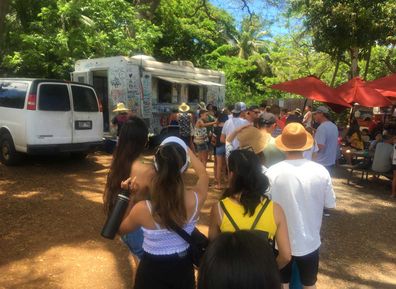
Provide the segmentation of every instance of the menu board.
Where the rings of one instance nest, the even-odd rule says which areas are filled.
[[[152,118],[152,79],[151,74],[147,73],[143,73],[141,80],[142,84],[142,102],[141,100],[142,108],[142,117],[145,118]]]

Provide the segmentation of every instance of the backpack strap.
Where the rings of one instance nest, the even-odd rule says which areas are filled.
[[[236,231],[239,231],[240,229],[233,219],[228,211],[225,206],[223,202],[224,201],[220,201],[220,205],[224,213],[227,217]]]
[[[266,200],[259,212],[254,221],[252,225],[251,230],[254,230],[258,223],[260,219],[270,202],[270,201],[267,197]]]

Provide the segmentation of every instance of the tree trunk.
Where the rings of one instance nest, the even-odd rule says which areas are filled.
[[[369,67],[370,59],[371,61],[371,56],[372,46],[370,46],[368,51],[368,55],[367,56],[365,69],[364,76],[364,80],[367,80],[367,76]]]
[[[351,66],[351,79],[357,76],[359,76],[359,68],[358,64],[359,48],[357,47],[354,47],[350,48]]]
[[[0,43],[4,42],[2,41],[5,25],[5,17],[8,11],[9,4],[9,0],[0,0],[0,41],[1,39]]]
[[[337,73],[338,73],[340,60],[341,56],[339,55],[338,54],[336,61],[336,65],[332,78],[330,86],[333,87],[334,87],[334,85]]]

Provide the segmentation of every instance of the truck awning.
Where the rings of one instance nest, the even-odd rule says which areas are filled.
[[[197,83],[191,80],[183,78],[176,78],[172,77],[156,76],[155,75],[153,76],[163,80],[173,83],[182,84],[190,84],[197,85]]]
[[[192,79],[184,78],[167,77],[161,76],[157,76],[153,75],[153,76],[158,78],[172,83],[185,84],[197,85],[214,86],[219,86],[224,87],[224,85],[219,83],[203,80]]]
[[[203,80],[198,80],[194,79],[194,81],[202,85],[211,86],[215,86],[224,87],[225,85],[219,83]]]

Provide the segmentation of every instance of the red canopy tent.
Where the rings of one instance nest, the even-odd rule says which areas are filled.
[[[396,98],[396,73],[389,75],[370,82],[367,82],[367,86],[374,89],[378,91],[383,95],[387,97],[389,97]]]
[[[338,95],[339,94],[334,93],[334,89],[330,87],[318,78],[313,76],[306,77],[277,84],[271,86],[271,88],[291,93],[298,94],[310,99],[318,101],[337,105],[343,107],[350,107],[352,106]]]
[[[357,103],[363,106],[368,107],[383,107],[393,105],[388,99],[375,89],[368,86],[366,82],[359,77],[355,77],[349,81],[339,86],[335,90],[336,94],[341,98],[342,98],[347,102],[351,104]]]

